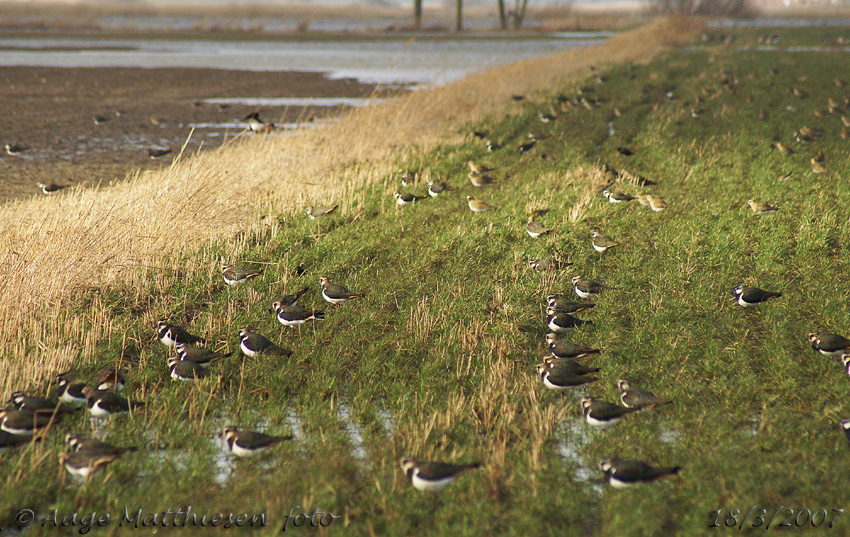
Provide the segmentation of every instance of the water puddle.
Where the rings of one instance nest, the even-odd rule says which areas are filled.
[[[337,416],[344,424],[346,433],[351,444],[351,455],[362,466],[366,469],[371,468],[371,463],[368,458],[368,454],[363,442],[362,428],[352,420],[350,410],[346,403],[340,401],[337,411]]]
[[[567,418],[560,424],[556,435],[562,439],[558,444],[558,454],[568,462],[576,466],[574,477],[576,481],[588,484],[596,495],[602,496],[605,487],[599,482],[594,481],[600,476],[596,466],[580,453],[591,441],[590,431],[583,416]]]
[[[242,98],[219,98],[205,99],[201,102],[212,104],[244,105],[249,106],[276,107],[285,107],[289,106],[302,107],[310,106],[323,107],[335,107],[339,106],[356,107],[363,107],[384,101],[386,99],[376,98],[352,98],[338,97],[322,98],[318,97],[308,98],[281,97],[279,98],[257,98],[246,97]]]

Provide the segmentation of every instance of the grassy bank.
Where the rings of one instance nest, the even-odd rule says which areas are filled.
[[[150,402],[144,411],[108,424],[109,441],[144,449],[121,459],[82,488],[56,478],[62,433],[89,427],[82,415],[66,420],[40,445],[2,456],[6,515],[22,507],[73,512],[163,511],[188,505],[209,513],[266,513],[271,522],[261,534],[278,532],[293,506],[341,515],[328,529],[301,528],[296,531],[360,535],[710,535],[733,530],[709,527],[718,508],[724,525],[731,509],[765,508],[767,521],[781,505],[797,510],[842,509],[846,443],[836,423],[845,416],[846,375],[834,361],[812,353],[804,336],[814,330],[846,331],[846,193],[840,188],[847,152],[839,112],[824,116],[828,98],[843,104],[848,90],[832,81],[846,63],[843,52],[755,51],[758,32],[742,31],[734,45],[712,44],[663,52],[658,29],[613,40],[605,47],[486,73],[460,84],[351,116],[343,125],[299,136],[252,141],[192,159],[161,175],[141,177],[121,187],[10,206],[6,214],[34,224],[3,230],[29,279],[8,271],[4,326],[18,327],[4,337],[9,390],[31,385],[72,364],[81,379],[109,363],[130,369],[129,395]],[[623,377],[675,401],[670,407],[633,415],[609,432],[588,429],[573,393],[555,394],[543,388],[533,366],[543,353],[543,297],[552,292],[570,294],[570,278],[576,274],[603,280],[610,286],[587,317],[595,322],[570,338],[606,351],[591,362],[602,368],[597,384],[575,392],[615,401],[615,381]],[[295,351],[291,359],[225,359],[197,386],[176,385],[165,374],[166,349],[153,340],[153,324],[163,315],[209,338],[211,347],[235,349],[237,328],[249,325]],[[308,284],[314,288],[302,301],[321,307],[316,281],[325,275],[367,296],[327,310],[327,319],[290,333],[267,312],[269,299]],[[435,502],[406,483],[396,462],[405,453],[427,460],[481,461],[485,466],[462,477]],[[617,491],[599,483],[598,459],[614,456],[683,467],[679,476],[635,490]],[[232,462],[213,435],[228,423],[297,437],[262,459]],[[614,206],[595,192],[610,178],[602,164],[657,182],[648,188],[623,179],[616,186],[625,192],[661,194],[671,206],[659,214],[632,202]],[[399,167],[453,183],[459,190],[406,208],[394,205]],[[783,292],[785,296],[749,313],[732,303],[730,290],[740,282]],[[226,289],[219,277],[220,257],[265,268],[263,275],[240,288]],[[494,164],[497,184],[473,189],[465,178],[469,159]],[[540,275],[526,261],[559,254],[575,263],[567,271]],[[544,208],[553,233],[535,240],[523,230],[530,211]],[[833,44],[841,29],[784,35],[781,47],[799,42]],[[317,222],[304,218],[303,206],[319,202],[341,203],[337,215]],[[594,228],[622,243],[601,256],[591,249],[589,234]],[[554,95],[580,96],[599,105],[561,110]],[[745,205],[751,197],[780,207],[774,214],[757,216]],[[819,139],[803,144],[791,135],[806,125],[824,131]],[[514,150],[531,132],[548,136],[525,155]],[[465,207],[466,194],[498,207],[476,215]],[[471,131],[482,130],[505,148],[490,154]],[[823,150],[826,173],[813,174],[810,159]],[[537,117],[554,106],[559,116],[546,124]],[[785,156],[772,147],[779,140],[796,151]],[[33,535],[56,534],[52,527],[33,527]],[[840,535],[850,522],[839,516],[835,531]],[[508,97],[516,92],[530,97],[516,104]],[[114,519],[106,531],[125,533]]]

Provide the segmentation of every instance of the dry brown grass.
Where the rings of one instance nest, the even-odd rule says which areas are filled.
[[[218,258],[204,246],[224,242],[226,256],[236,259],[250,237],[278,226],[276,218],[258,219],[258,215],[295,216],[308,204],[332,201],[340,203],[339,213],[352,215],[359,211],[363,186],[380,181],[406,161],[453,135],[460,124],[507,109],[510,94],[523,93],[531,96],[571,77],[584,76],[589,65],[644,60],[699,29],[686,19],[665,19],[611,39],[606,45],[491,69],[448,86],[417,92],[404,98],[348,113],[340,122],[319,130],[305,130],[286,135],[238,139],[222,149],[191,156],[160,172],[139,174],[113,187],[73,191],[53,197],[14,202],[0,208],[0,394],[5,398],[8,393],[68,368],[73,361],[93,358],[97,341],[121,334],[97,298],[97,289],[119,285],[152,322],[169,311],[168,297],[133,296],[133,290],[164,287],[179,274],[183,278],[205,275],[213,278]],[[94,297],[85,310],[70,308],[81,296]],[[181,266],[181,255],[195,254]]]

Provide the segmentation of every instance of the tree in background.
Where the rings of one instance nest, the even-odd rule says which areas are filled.
[[[421,29],[422,17],[422,0],[414,0],[414,28],[417,30]]]
[[[514,0],[514,9],[506,13],[504,0],[497,0],[497,7],[499,16],[500,26],[501,30],[507,30],[509,21],[510,21],[512,29],[516,30],[520,29],[526,15],[527,11],[528,0]]]

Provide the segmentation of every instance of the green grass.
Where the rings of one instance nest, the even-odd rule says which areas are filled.
[[[461,189],[407,208],[394,205],[395,176],[372,188],[358,215],[316,222],[283,213],[267,234],[244,237],[245,253],[233,261],[267,263],[264,275],[241,288],[225,290],[216,265],[225,245],[201,251],[164,272],[156,289],[104,290],[88,298],[108,305],[117,336],[100,343],[100,359],[76,367],[81,380],[125,354],[134,361],[126,394],[149,402],[146,411],[108,423],[109,442],[141,446],[81,487],[69,478],[62,486],[57,458],[65,432],[90,428],[82,413],[57,426],[40,446],[2,454],[4,520],[26,506],[40,511],[122,513],[124,506],[153,513],[192,504],[194,512],[265,513],[270,522],[259,534],[278,533],[292,506],[340,514],[327,531],[336,535],[718,535],[732,530],[708,527],[720,508],[722,525],[731,509],[766,508],[768,520],[780,506],[810,510],[842,508],[850,459],[837,421],[847,415],[847,376],[838,364],[808,349],[806,333],[821,330],[848,333],[847,219],[850,193],[844,186],[848,153],[838,116],[816,117],[829,96],[841,102],[850,92],[832,82],[846,70],[846,52],[739,51],[737,45],[754,45],[758,32],[745,30],[736,43],[675,50],[644,65],[612,66],[605,84],[584,80],[585,93],[605,99],[593,111],[577,106],[546,125],[537,119],[559,92],[574,97],[578,86],[552,88],[552,94],[516,104],[518,114],[488,119],[463,130],[485,130],[506,148],[491,154],[470,135],[462,145],[447,145],[400,166],[426,170]],[[580,273],[611,285],[587,316],[595,324],[572,335],[577,343],[602,347],[600,382],[564,395],[546,391],[533,369],[544,348],[544,297],[553,291],[570,295],[570,278]],[[214,343],[238,351],[237,329],[247,325],[294,350],[293,358],[225,359],[214,367],[215,376],[192,387],[168,379],[165,348],[154,340],[153,324],[164,315]],[[578,394],[615,401],[619,377],[675,400],[674,406],[631,416],[609,431],[590,430],[579,415]],[[367,296],[327,310],[327,319],[291,333],[267,312],[268,303],[284,290],[312,285],[302,302],[324,308],[316,283],[324,275]],[[650,178],[658,185],[642,189],[621,183],[623,191],[661,194],[671,206],[661,214],[633,203],[614,205],[595,194],[577,222],[568,213],[602,176],[600,163]],[[462,462],[481,460],[485,468],[466,474],[436,500],[409,487],[397,465],[402,455]],[[631,490],[617,491],[599,482],[598,460],[614,456],[683,467],[681,475]],[[285,434],[300,428],[300,437],[255,460],[231,461],[214,438],[224,424]],[[740,282],[782,292],[785,296],[751,312],[734,305],[730,290]],[[780,46],[833,43],[841,28],[786,31]],[[495,164],[498,184],[475,190],[465,178],[467,159]],[[544,277],[528,268],[527,260],[558,253],[575,263],[570,269]],[[550,208],[542,220],[556,232],[533,240],[523,230],[531,208]],[[601,257],[589,245],[592,228],[622,243]],[[530,131],[550,135],[525,156],[514,151]],[[824,130],[821,140],[803,145],[791,133],[805,125]],[[779,206],[776,214],[757,217],[745,205],[750,197]],[[499,208],[475,215],[465,205],[469,193]],[[210,267],[189,281],[178,277],[182,262]],[[814,175],[808,160],[822,149],[828,173]],[[778,140],[797,151],[785,157],[770,146]],[[26,535],[54,535],[57,529],[35,525]],[[810,97],[800,101],[786,88],[804,87]],[[835,534],[847,534],[845,515],[837,520]],[[232,471],[224,483],[215,479],[223,466]],[[636,150],[631,158],[615,151],[621,145]],[[106,531],[124,534],[113,519]]]

